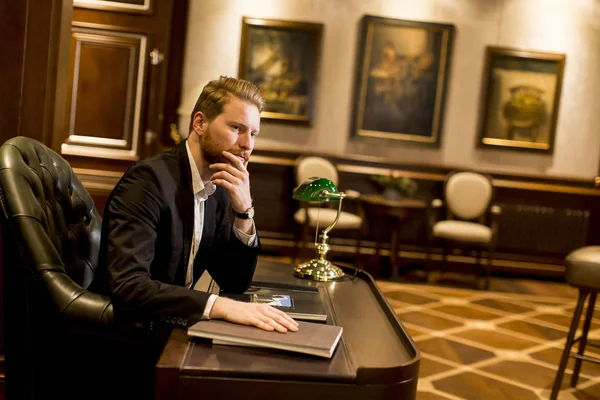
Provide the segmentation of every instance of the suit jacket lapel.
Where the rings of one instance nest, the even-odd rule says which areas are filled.
[[[185,275],[190,255],[194,225],[194,196],[193,192],[190,165],[186,147],[184,140],[174,149],[178,156],[180,162],[182,183],[179,191],[177,203],[178,212],[182,222],[183,232],[183,250],[181,259],[176,276],[176,283],[181,284],[185,284]]]
[[[214,233],[216,230],[216,214],[218,202],[217,197],[217,192],[214,192],[204,203],[204,220],[202,236],[198,253],[202,256],[203,250],[210,247],[214,239]],[[194,280],[199,279],[202,272],[206,269],[206,265],[203,265],[200,259],[200,268],[194,268]],[[205,259],[206,263],[209,260]],[[217,191],[221,190],[219,187]]]

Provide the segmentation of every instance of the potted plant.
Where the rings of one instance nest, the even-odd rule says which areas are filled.
[[[392,200],[404,197],[413,197],[417,190],[418,186],[416,182],[409,178],[401,176],[393,172],[389,175],[375,175],[371,176],[371,180],[375,182],[383,188],[383,198]]]

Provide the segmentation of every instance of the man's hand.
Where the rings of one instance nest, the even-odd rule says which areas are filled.
[[[247,163],[242,156],[237,156],[227,151],[223,151],[223,154],[231,163],[216,163],[209,166],[211,169],[220,170],[213,174],[210,179],[218,186],[225,188],[229,192],[231,199],[233,209],[239,213],[243,213],[252,206],[252,200],[250,192],[250,181],[249,174],[246,168]]]
[[[298,323],[282,311],[266,304],[247,303],[236,301],[223,297],[218,297],[215,302],[212,308],[209,316],[213,319],[222,319],[231,322],[244,325],[251,325],[269,331],[275,330],[279,332],[284,333],[289,330],[293,332],[298,331]]]

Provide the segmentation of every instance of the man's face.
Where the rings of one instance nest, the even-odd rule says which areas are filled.
[[[246,166],[250,155],[254,147],[254,138],[258,134],[260,127],[260,115],[257,107],[251,103],[240,99],[231,95],[230,101],[223,107],[223,112],[207,124],[206,128],[200,137],[200,147],[203,159],[209,164],[218,163],[230,163],[223,155],[222,152],[227,151],[239,157]]]

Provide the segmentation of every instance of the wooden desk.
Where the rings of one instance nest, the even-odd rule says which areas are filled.
[[[368,194],[360,196],[366,217],[374,222],[376,234],[376,253],[380,261],[381,244],[383,228],[388,218],[395,219],[395,224],[390,242],[391,244],[390,256],[392,271],[391,270],[392,280],[399,276],[398,255],[400,235],[400,231],[403,221],[415,214],[415,211],[427,209],[427,202],[415,199],[398,199],[394,200],[386,199],[380,194]]]
[[[318,287],[328,315],[327,323],[343,326],[344,332],[331,360],[273,350],[246,347],[214,345],[209,340],[187,337],[185,330],[177,329],[171,335],[156,366],[156,399],[182,399],[215,398],[249,400],[273,397],[289,400],[336,398],[353,399],[415,399],[420,359],[420,353],[408,334],[368,273],[354,269],[344,268],[345,272],[356,276],[354,280],[320,283],[293,277],[293,265],[260,261],[254,277],[254,281],[288,283]]]

